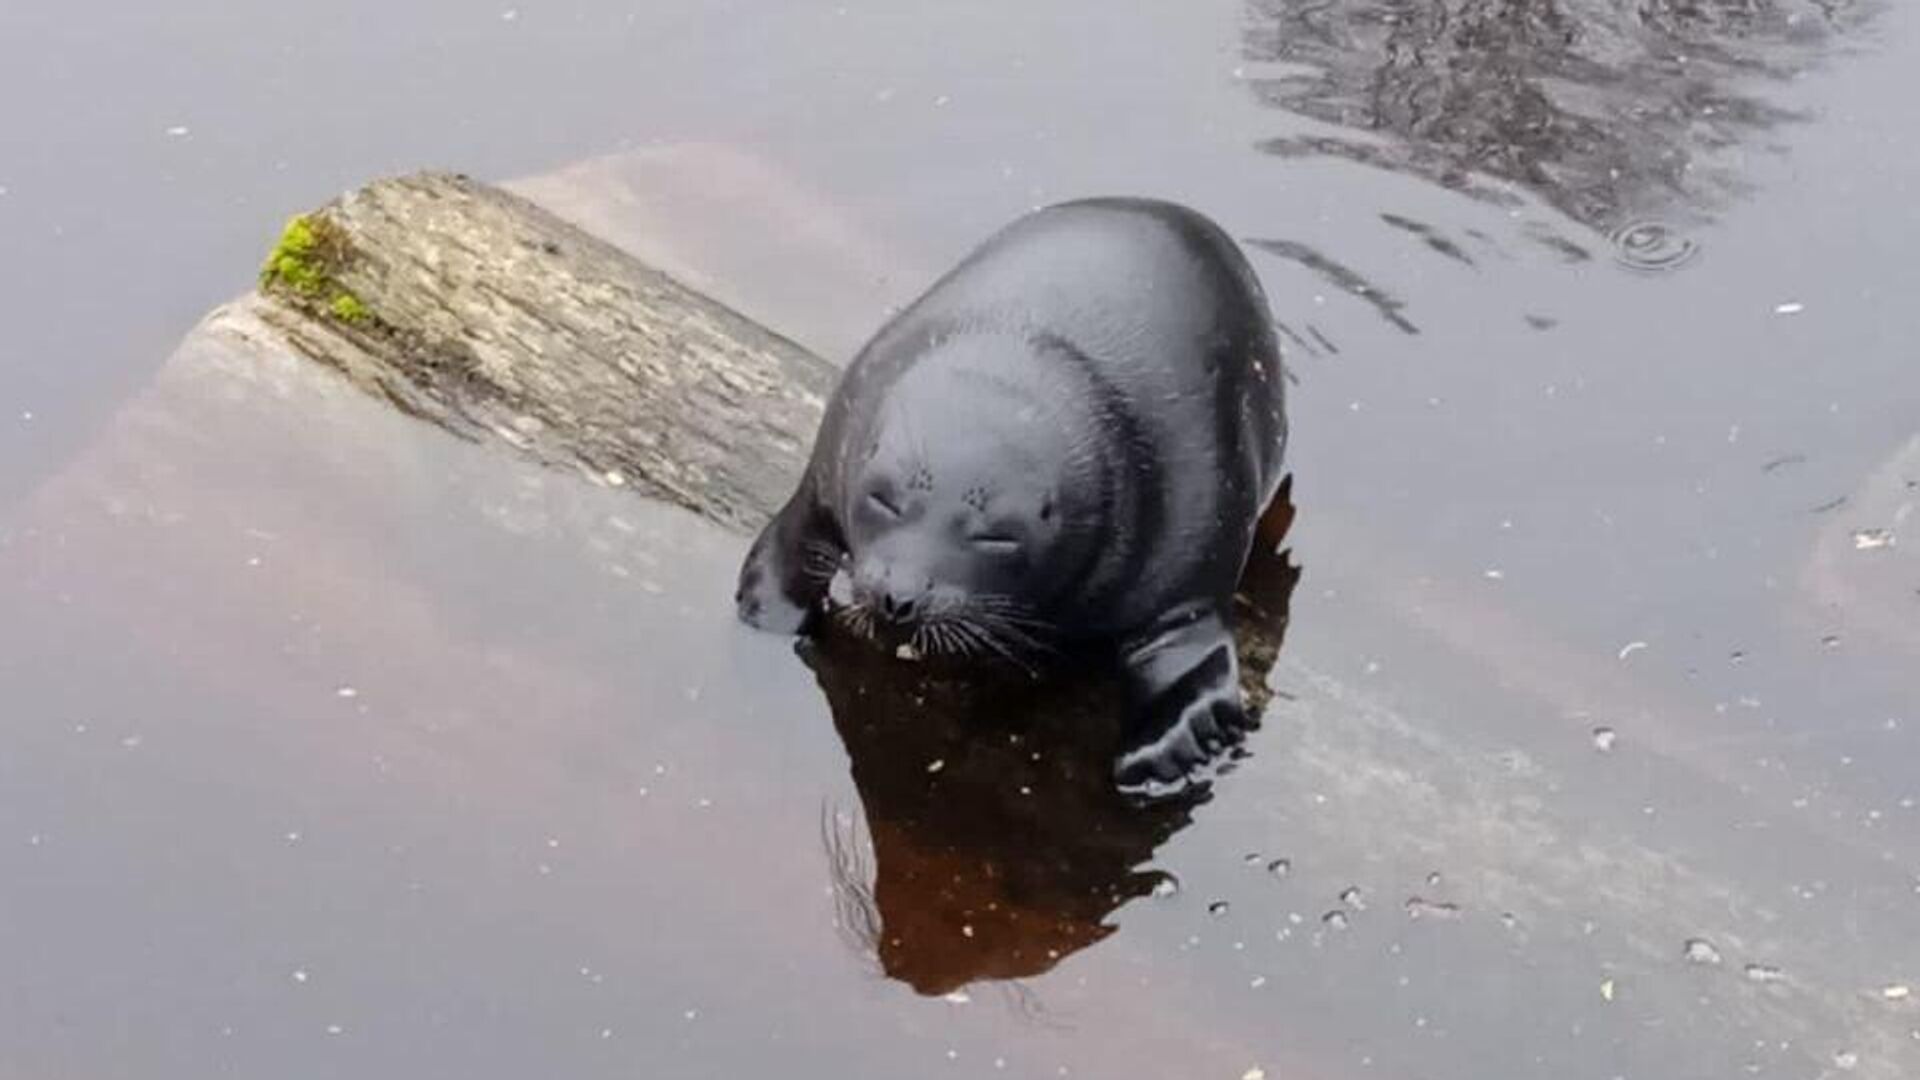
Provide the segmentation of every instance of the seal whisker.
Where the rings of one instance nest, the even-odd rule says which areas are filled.
[[[996,632],[992,627],[978,622],[970,622],[968,627],[976,632],[978,640],[985,646],[1030,676],[1038,674],[1036,667],[1026,659],[1015,645],[1003,640],[1000,633]]]

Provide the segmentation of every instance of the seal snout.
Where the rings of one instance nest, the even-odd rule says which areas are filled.
[[[883,620],[895,626],[909,626],[918,622],[926,612],[932,588],[929,580],[902,572],[893,566],[864,566],[855,573],[852,584],[855,603],[869,610]]]

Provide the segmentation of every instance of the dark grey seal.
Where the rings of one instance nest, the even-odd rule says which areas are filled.
[[[1244,256],[1222,229],[1191,209],[1158,200],[1107,198],[1066,203],[1030,213],[999,232],[885,326],[848,367],[828,406],[807,470],[793,497],[753,545],[742,571],[736,602],[743,621],[769,631],[804,632],[818,611],[901,653],[997,659],[1028,667],[1052,654],[1093,649],[1118,659],[1128,678],[1128,718],[1114,776],[1124,789],[1155,793],[1179,787],[1248,729],[1227,613],[1264,509],[1279,487],[1286,432],[1283,370],[1264,294]]]

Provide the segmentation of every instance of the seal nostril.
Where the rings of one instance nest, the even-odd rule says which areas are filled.
[[[894,622],[904,622],[913,619],[918,605],[917,597],[888,591],[881,594],[880,607],[883,615]]]

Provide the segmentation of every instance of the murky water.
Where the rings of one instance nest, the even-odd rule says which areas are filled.
[[[1429,1077],[1914,1076],[1920,1065],[1920,532],[1920,375],[1913,369],[1920,156],[1909,114],[1920,29],[1910,11],[1866,3],[1261,2],[1117,10],[1055,5],[438,5],[305,11],[19,6],[0,11],[0,289],[9,318],[0,415],[0,1075],[424,1075]],[[247,359],[218,333],[166,361],[201,311],[242,289],[278,219],[372,174],[428,164],[529,180],[522,188],[836,358],[978,238],[1028,205],[1096,191],[1171,195],[1209,211],[1248,244],[1290,340],[1298,582],[1265,730],[1206,805],[1129,817],[1055,733],[962,738],[952,700],[905,730],[884,678],[810,662],[732,624],[726,599],[742,542],[667,510],[438,436],[289,359]]]

